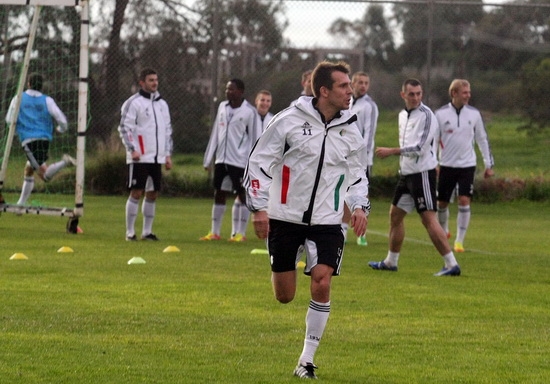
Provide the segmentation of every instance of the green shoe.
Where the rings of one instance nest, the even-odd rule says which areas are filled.
[[[368,243],[365,236],[361,236],[357,238],[357,245],[362,246],[367,246],[368,244]]]

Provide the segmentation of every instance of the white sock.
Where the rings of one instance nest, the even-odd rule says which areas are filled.
[[[438,216],[438,220],[441,226],[444,230],[446,235],[447,234],[449,233],[448,225],[449,215],[449,211],[448,207],[444,208],[438,208],[437,211]]]
[[[62,160],[48,166],[44,174],[44,180],[47,181],[51,180],[54,176],[64,168],[68,165],[65,161]]]
[[[469,225],[471,213],[470,206],[458,206],[457,225],[457,231],[456,242],[463,243]]]
[[[328,320],[330,312],[330,302],[326,303],[321,303],[311,300],[309,306],[306,316],[306,331],[303,350],[298,361],[304,365],[307,363],[313,363],[315,353],[318,347]]]
[[[131,197],[129,197],[126,204],[126,236],[135,236],[135,222],[137,217],[139,206],[139,200],[134,199]]]
[[[246,231],[248,224],[250,213],[246,205],[241,203],[240,206],[240,220],[239,233],[240,233],[244,236],[246,236]]]
[[[212,208],[212,218],[211,233],[212,233],[219,236],[221,231],[221,227],[223,219],[224,214],[226,209],[226,205],[220,205],[214,204]]]
[[[456,260],[453,252],[452,251],[447,254],[443,256],[446,268],[451,268],[457,265],[458,264]]]
[[[384,260],[384,264],[387,266],[398,266],[398,261],[400,254],[399,252],[394,252],[388,251],[388,253],[386,259]]]
[[[348,240],[347,239],[347,234],[349,226],[349,224],[347,223],[342,222],[341,224],[342,232],[344,236],[344,241]]]
[[[17,203],[17,205],[25,205],[28,199],[31,194],[34,187],[34,176],[29,176],[31,177],[25,177],[23,183],[20,197]]]
[[[231,236],[233,236],[239,233],[240,225],[240,217],[241,211],[240,209],[241,203],[236,201],[233,202],[232,209],[232,225]]]
[[[144,198],[142,205],[143,223],[142,236],[148,235],[152,233],[152,227],[155,215],[155,211],[156,205],[155,200],[151,200]]]

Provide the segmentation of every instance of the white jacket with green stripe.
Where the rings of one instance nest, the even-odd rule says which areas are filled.
[[[341,224],[344,205],[344,198],[350,209],[363,208],[368,215],[370,209],[370,203],[368,199],[368,182],[364,170],[366,165],[361,163],[360,153],[364,146],[364,142],[355,124],[356,116],[347,111],[341,111],[341,115],[326,124],[322,121],[320,113],[314,108],[311,97],[301,97],[295,105],[289,107],[275,115],[254,147],[249,157],[243,183],[247,193],[247,206],[252,212],[267,211],[269,218],[306,225],[314,225]]]

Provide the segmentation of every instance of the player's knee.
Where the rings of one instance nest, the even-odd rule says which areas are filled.
[[[285,304],[289,303],[293,300],[295,296],[294,293],[284,292],[275,292],[275,297],[277,301],[283,304]]]

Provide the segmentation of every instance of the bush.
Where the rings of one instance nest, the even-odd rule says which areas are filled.
[[[501,201],[508,201],[526,199],[524,200],[542,201],[550,198],[550,181],[546,180],[542,177],[537,177],[533,179],[505,178],[493,178],[476,180],[474,188],[474,200],[482,202],[493,203]]]
[[[92,194],[101,195],[123,194],[127,192],[126,186],[127,172],[125,149],[117,135],[113,134],[107,142],[99,142],[96,146],[96,150],[92,153],[88,154],[86,164],[86,173],[85,182],[87,191]]]

